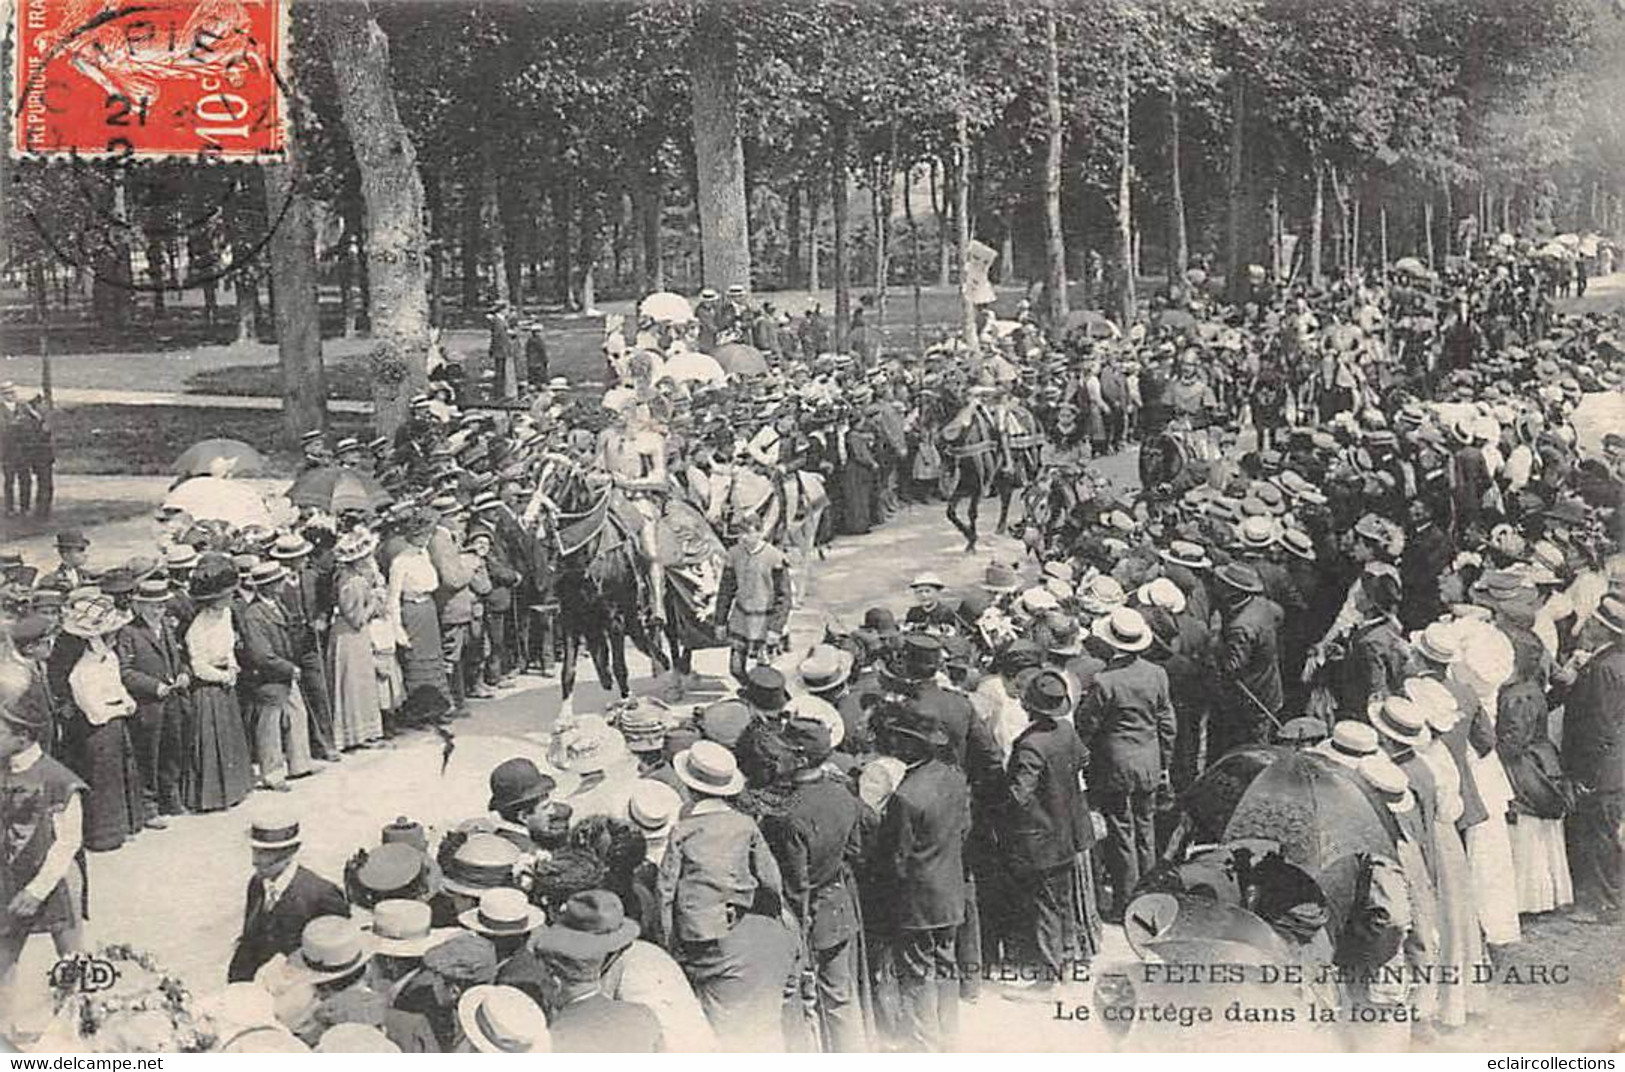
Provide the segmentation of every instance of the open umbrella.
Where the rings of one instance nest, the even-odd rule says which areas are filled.
[[[641,301],[638,308],[639,315],[659,322],[677,324],[689,323],[695,319],[693,310],[687,299],[676,293],[662,291],[650,294]]]
[[[264,471],[266,460],[253,446],[236,439],[213,438],[195,443],[180,454],[171,466],[171,473],[182,476],[215,476],[219,477],[256,475]]]
[[[308,470],[300,475],[288,489],[285,496],[297,506],[311,506],[333,514],[348,510],[375,510],[392,501],[392,496],[370,475],[360,471],[337,466],[330,466]]]
[[[1158,315],[1158,322],[1161,327],[1172,332],[1184,332],[1193,328],[1197,322],[1195,316],[1186,309],[1178,308],[1172,308],[1161,311]]]
[[[1260,744],[1233,749],[1214,762],[1181,796],[1180,803],[1182,809],[1192,822],[1194,841],[1212,844],[1224,841],[1224,829],[1241,798],[1253,781],[1270,765],[1291,754],[1291,750],[1283,746]]]
[[[765,375],[769,370],[767,362],[761,351],[755,347],[741,343],[728,343],[717,348],[712,356],[718,365],[730,374],[740,376]]]
[[[1413,256],[1406,256],[1398,259],[1394,264],[1394,270],[1414,275],[1425,275],[1427,271],[1426,266],[1417,258]]]
[[[1117,324],[1105,316],[1093,311],[1080,311],[1069,315],[1065,334],[1081,333],[1088,339],[1106,339],[1119,337],[1121,333]]]
[[[187,512],[196,520],[220,520],[239,528],[254,524],[274,527],[275,522],[262,496],[249,484],[226,478],[210,476],[198,476],[184,481],[169,492],[162,505]]]
[[[1570,248],[1575,248],[1579,247],[1581,243],[1581,239],[1578,234],[1570,233],[1565,233],[1557,236],[1553,241],[1557,244]]]
[[[664,378],[679,382],[710,384],[717,384],[725,381],[728,374],[716,360],[709,355],[692,350],[675,354],[665,362],[663,372]]]

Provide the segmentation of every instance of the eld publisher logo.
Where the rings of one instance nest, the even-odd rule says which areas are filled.
[[[52,987],[61,990],[72,990],[82,993],[93,993],[110,988],[118,978],[118,970],[111,962],[86,954],[76,954],[56,961],[49,974],[49,980]]]

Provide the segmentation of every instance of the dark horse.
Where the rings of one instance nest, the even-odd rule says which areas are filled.
[[[978,539],[977,523],[981,498],[997,496],[1001,507],[996,531],[1001,534],[1007,532],[1009,510],[1015,491],[1036,479],[1042,467],[1042,433],[1032,413],[1021,405],[1010,405],[1003,413],[1007,428],[999,428],[1000,417],[987,406],[972,402],[942,428],[943,454],[949,460],[948,479],[952,481],[946,511],[948,519],[966,539],[966,552],[975,551]],[[968,500],[966,516],[962,520],[956,507]]]
[[[637,531],[648,522],[613,486],[581,466],[554,466],[543,491],[552,505],[543,537],[555,558],[563,656],[561,666],[561,696],[566,699],[574,692],[576,662],[583,645],[591,656],[602,686],[624,698],[630,693],[625,646],[628,639],[653,662],[657,675],[675,669],[680,676],[691,673],[693,649],[706,641],[697,608],[705,599],[683,564],[720,554],[720,543],[697,512],[682,504],[668,504],[669,517],[659,545],[674,564],[665,570],[663,621],[658,623],[651,612],[647,570],[652,567],[640,557]]]

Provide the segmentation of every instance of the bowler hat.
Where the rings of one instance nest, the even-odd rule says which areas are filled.
[[[487,806],[489,810],[500,813],[519,805],[546,799],[556,786],[555,781],[542,773],[529,758],[515,757],[504,761],[493,769],[489,777],[490,798]]]
[[[75,549],[80,550],[88,549],[89,540],[82,532],[76,529],[69,529],[58,532],[55,543],[58,549],[65,550]]]
[[[1037,673],[1028,684],[1022,695],[1021,704],[1029,715],[1053,718],[1065,714],[1070,705],[1070,697],[1065,678],[1061,673],[1051,670],[1045,670]]]

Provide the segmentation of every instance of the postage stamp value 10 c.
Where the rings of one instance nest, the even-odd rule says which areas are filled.
[[[286,37],[283,0],[146,0],[134,5],[108,0],[15,0],[12,64],[12,155],[262,158],[283,148],[286,97],[280,71]]]

